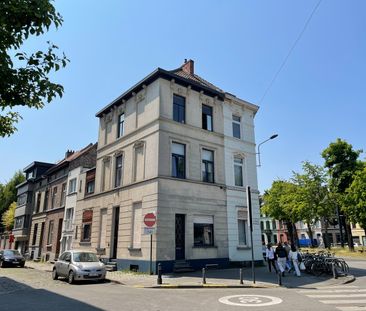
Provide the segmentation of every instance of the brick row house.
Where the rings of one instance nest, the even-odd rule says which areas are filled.
[[[31,258],[35,259],[52,260],[57,259],[60,252],[66,249],[68,234],[70,233],[69,223],[65,223],[64,219],[69,220],[69,210],[74,208],[72,197],[76,197],[78,191],[81,186],[77,183],[78,179],[78,174],[75,178],[75,170],[78,172],[83,169],[95,166],[96,150],[96,144],[90,144],[86,147],[78,152],[67,151],[64,159],[53,165],[49,168],[35,184],[33,192],[34,202],[31,217],[31,229],[28,237],[29,241],[29,250]],[[67,210],[67,216],[64,215]]]
[[[246,185],[251,186],[252,190],[255,260],[262,261],[259,222],[259,207],[255,155],[254,119],[258,107],[223,91],[194,73],[194,63],[190,60],[177,69],[170,71],[158,68],[95,115],[99,118],[99,131],[96,169],[82,173],[79,180],[84,183],[92,182],[92,191],[87,192],[85,187],[78,196],[74,227],[81,231],[73,240],[73,247],[94,251],[98,248],[106,258],[115,260],[119,269],[133,269],[144,271],[149,270],[150,235],[144,234],[145,226],[143,222],[144,214],[153,213],[157,216],[156,231],[153,235],[152,249],[153,267],[155,271],[158,263],[162,264],[164,271],[171,271],[183,264],[196,269],[211,263],[225,268],[232,262],[246,262],[251,260],[251,248],[248,227],[248,212],[246,204]]]

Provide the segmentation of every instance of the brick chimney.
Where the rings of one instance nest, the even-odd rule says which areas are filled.
[[[67,158],[73,154],[74,154],[74,151],[72,150],[67,150],[65,154],[65,160]]]
[[[194,61],[190,59],[190,60],[185,59],[185,62],[182,67],[182,70],[187,73],[193,75],[194,73]]]

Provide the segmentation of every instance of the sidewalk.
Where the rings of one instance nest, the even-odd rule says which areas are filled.
[[[148,288],[200,288],[204,287],[223,288],[231,288],[252,287],[261,288],[278,287],[278,277],[274,272],[270,273],[266,267],[255,267],[256,279],[256,284],[252,283],[251,268],[243,268],[243,274],[244,284],[240,285],[239,274],[239,268],[233,269],[218,269],[206,271],[206,284],[202,284],[202,273],[199,271],[187,273],[171,274],[163,275],[162,280],[162,285],[157,285],[157,276],[140,273],[136,273],[123,271],[107,272],[107,279],[122,285],[133,287]],[[352,282],[355,279],[353,275],[344,276],[337,279],[327,276],[316,277],[308,274],[303,273],[301,277],[296,277],[291,273],[282,278],[282,286],[288,288],[314,288],[340,285]],[[53,265],[49,263],[42,263],[27,261],[25,266],[28,268],[51,272]]]

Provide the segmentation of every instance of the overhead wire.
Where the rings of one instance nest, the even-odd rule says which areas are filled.
[[[285,58],[266,89],[264,93],[259,101],[259,104],[261,104],[271,88],[280,73],[287,62],[287,61],[295,48],[297,44],[300,40],[302,36],[307,28],[310,22],[321,3],[322,1],[323,0],[319,0],[315,6],[314,7],[311,13],[305,23],[301,31],[291,47]]]

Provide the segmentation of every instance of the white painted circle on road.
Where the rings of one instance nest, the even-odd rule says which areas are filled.
[[[240,306],[255,307],[268,306],[282,303],[282,299],[281,299],[277,297],[270,296],[256,295],[231,295],[233,296],[229,296],[221,297],[219,300],[221,303],[234,306]]]

